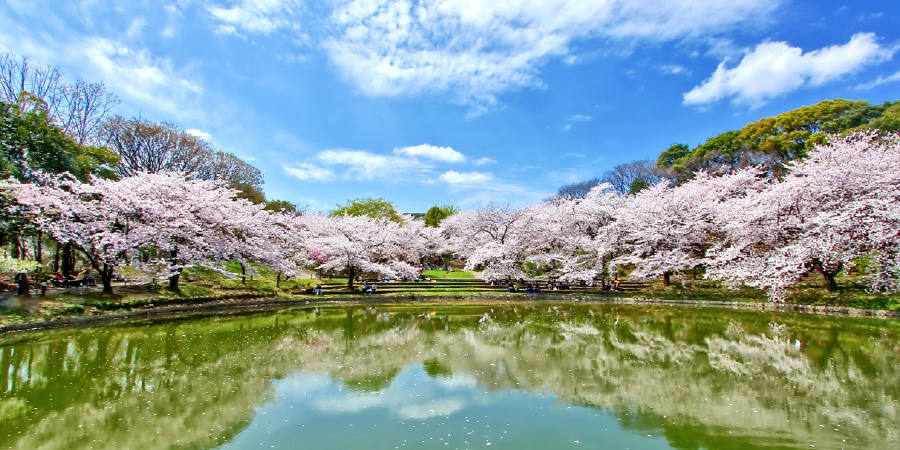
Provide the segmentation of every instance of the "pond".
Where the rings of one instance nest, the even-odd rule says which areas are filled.
[[[658,307],[575,303],[331,306],[212,317],[198,317],[0,336],[0,448],[467,448],[899,448],[900,429],[900,326],[894,321],[705,308]]]

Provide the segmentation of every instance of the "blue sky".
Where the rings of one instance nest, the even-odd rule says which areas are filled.
[[[115,113],[174,123],[249,161],[264,172],[266,197],[291,201],[318,212],[361,196],[385,197],[405,212],[423,212],[434,204],[454,204],[466,209],[490,202],[519,206],[540,201],[564,184],[595,177],[618,164],[638,159],[653,159],[673,142],[696,145],[707,138],[767,116],[836,97],[880,103],[900,98],[900,6],[895,0],[851,2],[820,0],[494,0],[436,0],[414,1],[358,0],[6,0],[0,3],[0,50],[29,57],[35,63],[58,65],[67,77],[103,82],[123,100]]]

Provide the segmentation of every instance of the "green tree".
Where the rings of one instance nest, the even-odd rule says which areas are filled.
[[[631,195],[635,194],[651,186],[646,180],[642,179],[635,179],[632,183],[629,190],[628,194]]]
[[[443,206],[434,206],[429,209],[424,216],[424,220],[427,226],[437,227],[443,219],[458,212],[458,209],[452,205],[445,205]]]
[[[290,202],[282,200],[274,200],[266,202],[265,209],[270,211],[279,212],[292,214],[296,214],[299,212],[297,206]]]
[[[658,156],[657,167],[665,170],[665,175],[680,183],[690,180],[697,171],[705,170],[717,173],[727,173],[748,165],[759,165],[766,169],[772,176],[779,177],[785,173],[785,163],[795,159],[805,158],[808,151],[816,145],[826,141],[828,134],[842,134],[862,129],[875,129],[887,131],[900,131],[900,102],[886,102],[880,105],[873,105],[868,102],[837,99],[824,101],[753,122],[738,130],[727,131],[709,139],[692,150],[681,144],[672,145]]]
[[[236,197],[239,198],[248,200],[253,203],[258,204],[266,204],[267,202],[264,193],[254,185],[247,183],[232,183],[229,187],[238,191]]]
[[[691,153],[691,149],[687,144],[676,143],[671,145],[668,149],[661,153],[657,161],[657,167],[671,167],[676,161],[685,157]]]
[[[382,198],[364,197],[350,200],[346,205],[337,205],[336,209],[332,211],[332,216],[367,216],[375,218],[385,218],[398,223],[403,223],[404,221],[394,205]]]
[[[113,170],[118,161],[118,157],[103,147],[92,147],[76,143],[58,127],[53,124],[45,109],[37,108],[27,112],[20,110],[16,105],[0,102],[0,174],[4,177],[13,176],[22,181],[27,181],[28,177],[26,168],[37,169],[53,173],[69,172],[83,182],[93,175],[109,178],[115,177]]]

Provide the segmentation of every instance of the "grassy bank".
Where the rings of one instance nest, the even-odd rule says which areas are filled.
[[[314,299],[332,300],[364,295],[359,286],[349,291],[345,279],[323,279],[315,278],[283,280],[279,282],[274,274],[265,272],[253,278],[227,278],[213,271],[194,270],[184,272],[180,292],[170,292],[160,284],[144,283],[116,284],[114,296],[103,295],[99,287],[56,288],[50,290],[46,296],[34,295],[27,299],[7,294],[0,308],[0,325],[48,321],[74,317],[171,306],[280,300],[313,299],[304,291],[318,284],[322,285],[325,295]],[[639,281],[624,280],[619,291],[605,291],[597,287],[575,286],[569,290],[545,292],[541,295],[507,293],[507,286],[490,286],[467,272],[425,271],[430,281],[378,283],[378,298],[412,298],[452,296],[486,296],[515,297],[524,300],[551,296],[555,298],[633,298],[659,300],[760,303],[768,302],[766,294],[760,290],[747,288],[732,290],[724,288],[716,282],[674,277],[671,286],[664,286],[661,280]],[[869,294],[855,277],[847,276],[838,279],[840,290],[828,293],[816,277],[805,278],[787,293],[788,304],[895,311],[900,310],[900,295]]]

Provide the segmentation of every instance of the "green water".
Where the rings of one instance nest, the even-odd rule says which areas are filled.
[[[310,308],[236,316],[195,318],[0,336],[0,448],[32,449],[53,448],[341,448],[617,448],[648,449],[659,448],[900,448],[900,325],[895,321],[825,317],[713,309],[585,304],[492,305],[488,306],[387,305],[371,307],[326,307],[320,315]]]

